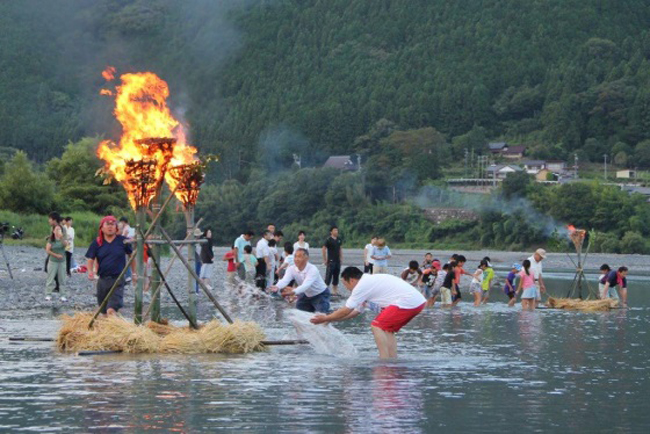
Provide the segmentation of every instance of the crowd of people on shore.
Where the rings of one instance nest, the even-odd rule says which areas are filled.
[[[427,252],[422,261],[411,260],[398,276],[390,274],[389,261],[393,257],[385,239],[373,236],[363,251],[363,270],[352,265],[341,270],[343,261],[343,244],[336,226],[331,226],[328,238],[322,243],[320,251],[325,272],[324,279],[315,263],[310,262],[312,254],[317,254],[306,240],[306,232],[300,231],[295,242],[283,242],[284,234],[270,223],[253,248],[254,231],[247,231],[241,234],[222,258],[227,263],[226,282],[231,287],[239,283],[252,285],[272,297],[285,299],[299,310],[316,313],[312,320],[314,324],[351,319],[367,310],[379,313],[372,323],[372,330],[381,357],[395,357],[396,351],[395,334],[426,307],[433,307],[439,299],[441,308],[453,308],[461,302],[464,291],[468,289],[476,307],[488,302],[491,290],[498,289],[496,276],[489,257],[482,258],[474,272],[465,270],[467,258],[460,254],[453,254],[444,262]],[[133,254],[132,241],[136,233],[124,216],[118,221],[113,215],[101,219],[97,236],[92,242],[85,255],[87,266],[74,268],[94,279],[97,274],[96,295],[103,314],[115,314],[123,306],[124,285],[138,278],[133,260],[125,279],[121,279],[108,303],[102,303],[125,267],[129,256]],[[67,300],[64,294],[65,280],[75,266],[73,255],[75,233],[71,216],[64,219],[57,213],[50,213],[49,220],[51,231],[46,244],[46,300],[51,300],[52,294],[58,291],[62,302]],[[519,296],[523,310],[536,309],[546,291],[542,265],[547,252],[540,248],[520,264],[513,263],[501,289],[509,298],[508,306],[514,306]],[[193,234],[201,242],[195,246],[196,271],[203,284],[210,290],[214,264],[214,247],[211,228],[197,229]],[[600,298],[618,298],[624,307],[627,303],[627,267],[613,269],[603,263],[599,282]],[[343,295],[339,290],[340,279],[350,294],[342,307],[332,313],[329,300]],[[461,281],[464,274],[470,285]],[[145,256],[151,255],[145,246]]]

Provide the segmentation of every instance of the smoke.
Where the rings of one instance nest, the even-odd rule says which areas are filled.
[[[309,167],[320,163],[324,158],[322,151],[317,151],[310,141],[301,133],[284,124],[279,124],[266,129],[260,134],[258,151],[260,158],[259,162],[261,166],[266,168],[270,173],[277,173],[288,170],[298,165],[301,167]]]
[[[422,208],[459,208],[471,210],[479,214],[487,212],[495,212],[511,216],[515,215],[524,219],[527,224],[540,230],[547,237],[556,232],[563,236],[568,234],[567,227],[550,216],[542,213],[535,208],[528,199],[518,197],[507,199],[499,194],[464,193],[432,186],[424,186],[411,201],[416,205]]]
[[[77,107],[79,134],[91,136],[97,134],[115,137],[119,135],[120,129],[112,114],[113,107],[109,98],[98,95],[105,82],[100,73],[108,65],[116,66],[118,74],[140,71],[153,71],[169,83],[171,94],[169,103],[175,113],[180,113],[182,118],[195,119],[198,107],[219,106],[219,83],[220,69],[244,48],[245,34],[237,25],[237,16],[260,0],[99,0],[91,2],[84,0],[34,1],[15,2],[9,6],[10,15],[30,29],[31,57],[38,59],[43,68],[38,72],[48,92],[79,96],[73,103]],[[188,83],[204,83],[198,87],[188,88]]]

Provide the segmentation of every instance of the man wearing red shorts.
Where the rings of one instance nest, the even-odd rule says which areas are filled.
[[[363,312],[366,304],[371,304],[381,309],[381,313],[372,321],[371,327],[379,352],[380,358],[389,358],[397,356],[397,346],[394,333],[398,331],[424,309],[426,300],[423,295],[411,285],[396,276],[384,274],[371,275],[365,274],[359,269],[355,267],[347,267],[340,275],[345,286],[351,293],[345,306],[328,315],[318,315],[311,319],[312,323],[317,324],[335,321],[342,321],[355,317]]]

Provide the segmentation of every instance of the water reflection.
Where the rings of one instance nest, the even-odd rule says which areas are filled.
[[[58,325],[46,311],[32,312],[29,321],[0,319],[0,432],[13,430],[114,431],[212,432],[218,429],[279,432],[352,432],[511,431],[522,428],[533,431],[570,432],[603,431],[642,432],[650,423],[650,413],[646,409],[650,396],[650,308],[650,291],[634,293],[633,309],[593,313],[550,311],[522,312],[518,307],[509,309],[497,295],[489,305],[476,308],[466,303],[453,310],[428,309],[398,335],[399,359],[386,363],[378,360],[367,317],[337,326],[358,350],[358,356],[339,357],[317,354],[308,346],[276,348],[268,352],[241,356],[139,356],[121,355],[86,358],[56,354],[49,343],[28,342],[10,346],[7,336],[48,336]],[[253,301],[241,308],[252,317],[260,318],[274,338],[295,333],[281,318],[285,306]]]

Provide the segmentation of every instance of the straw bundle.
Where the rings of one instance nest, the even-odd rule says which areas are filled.
[[[213,353],[217,352],[233,354],[262,350],[261,342],[264,338],[264,334],[260,327],[254,322],[245,322],[237,321],[227,326],[215,320],[213,320],[205,325],[200,331],[201,337],[207,348],[208,352]]]
[[[61,317],[63,324],[57,336],[57,346],[60,351],[68,352],[117,350],[129,353],[162,353],[185,354],[212,353],[244,353],[263,350],[261,342],[265,336],[259,325],[253,322],[236,322],[230,325],[226,325],[214,320],[206,324],[198,331],[187,328],[149,322],[144,326],[138,326],[119,316],[113,316],[97,320],[92,330],[87,327],[92,317],[91,313],[78,313],[73,316],[65,315]]]
[[[547,306],[551,308],[570,310],[593,311],[607,311],[618,307],[618,301],[613,299],[591,300],[585,300],[565,298],[557,298],[549,297],[548,299]]]
[[[178,330],[162,338],[160,347],[160,351],[164,353],[179,354],[199,354],[208,352],[205,345],[198,332],[187,329],[178,329]]]

